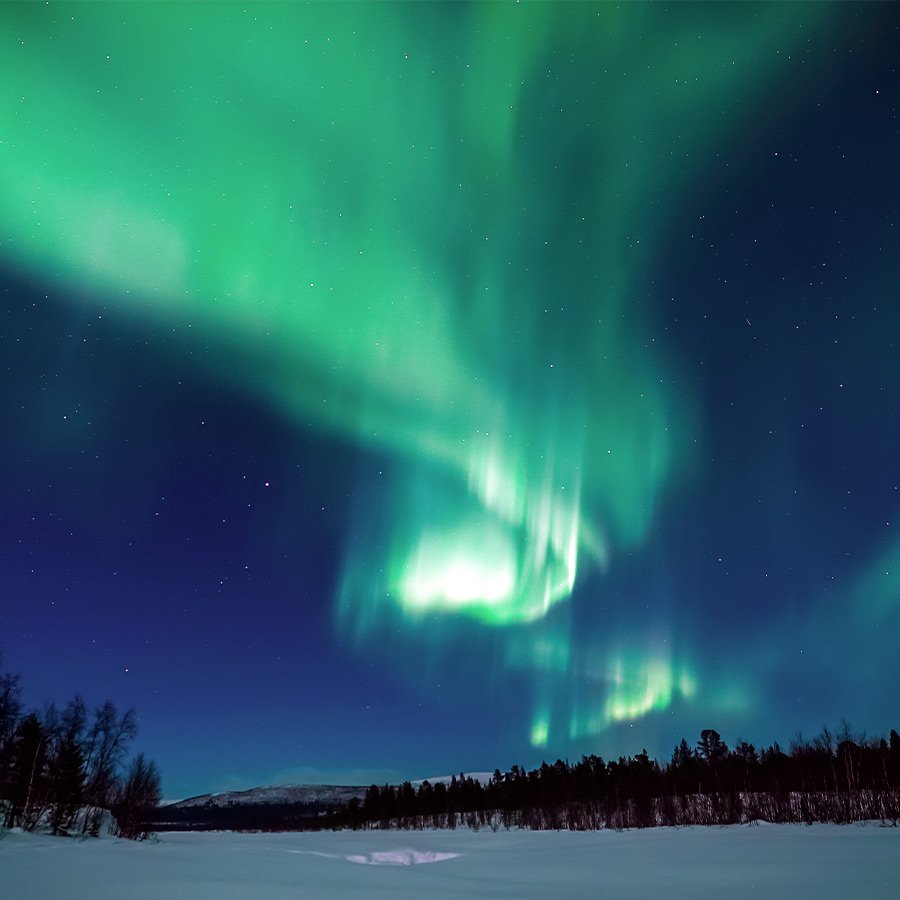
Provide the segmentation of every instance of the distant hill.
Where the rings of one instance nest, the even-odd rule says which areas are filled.
[[[361,802],[366,794],[367,786],[349,785],[284,785],[252,788],[247,790],[210,793],[163,804],[157,808],[146,824],[153,831],[231,830],[246,831],[282,831],[303,830],[322,826],[322,819],[331,813],[343,809],[354,799]],[[442,783],[448,785],[458,776],[439,776],[411,782],[417,790],[426,781],[433,785]],[[493,773],[473,772],[462,775],[484,785],[490,782]]]
[[[184,809],[200,807],[232,807],[236,806],[308,803],[328,805],[343,805],[354,797],[364,798],[367,786],[303,785],[284,785],[282,786],[258,787],[241,791],[234,791],[205,794],[167,804],[160,809]]]
[[[160,806],[148,823],[155,831],[178,830],[296,830],[314,826],[317,820],[331,811],[344,807],[354,798],[362,800],[366,792],[366,786],[306,785],[267,786],[241,791],[222,792],[200,795]]]
[[[453,778],[462,778],[472,779],[482,785],[488,785],[491,781],[493,777],[493,772],[466,772],[459,775],[439,776],[431,778],[415,780],[411,782],[413,786],[419,788],[426,780],[430,785],[441,784],[449,785]]]

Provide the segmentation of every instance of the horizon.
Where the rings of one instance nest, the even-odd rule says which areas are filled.
[[[119,5],[80,3],[0,6],[0,50],[10,71],[0,107],[0,268],[4,300],[4,478],[0,484],[0,647],[3,669],[21,673],[28,707],[73,697],[138,711],[137,749],[159,764],[165,797],[264,787],[293,772],[334,784],[402,783],[428,772],[489,771],[587,755],[668,758],[677,742],[714,727],[727,743],[782,744],[847,720],[858,731],[884,736],[897,725],[891,685],[900,677],[900,476],[897,256],[900,200],[896,5],[318,4]]]

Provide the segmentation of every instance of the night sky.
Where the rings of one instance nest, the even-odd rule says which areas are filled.
[[[139,748],[159,763],[167,797],[278,782],[366,783],[641,751],[667,758],[677,740],[714,726],[726,741],[783,742],[847,721],[874,737],[900,726],[900,305],[900,6],[893,4],[311,4],[6,4],[0,6],[0,356],[3,440],[0,485],[0,642],[6,668],[22,673],[29,705],[83,696],[139,710]]]

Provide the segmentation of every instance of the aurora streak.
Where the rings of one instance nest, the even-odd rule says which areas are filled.
[[[656,269],[681,208],[719,151],[762,134],[787,61],[813,36],[838,27],[828,5],[461,4],[169,5],[4,5],[0,52],[9,73],[0,89],[0,215],[6,264],[67,286],[80,304],[118,321],[171,330],[170,364],[188,358],[218,382],[273,409],[299,430],[334,435],[378,459],[361,469],[332,606],[337,633],[414,685],[425,670],[475,666],[526,687],[531,721],[520,737],[537,748],[575,742],[678,706],[728,710],[752,706],[753,686],[733,672],[708,684],[691,631],[678,627],[680,602],[663,587],[630,622],[579,610],[608,600],[611,581],[645,547],[663,505],[701,463],[705,442],[704,404],[677,351],[662,335]],[[792,88],[802,98],[814,77]]]

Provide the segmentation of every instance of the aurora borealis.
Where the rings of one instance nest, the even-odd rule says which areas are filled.
[[[41,698],[80,688],[95,703],[111,694],[140,709],[143,739],[172,795],[277,780],[416,777],[587,752],[668,754],[677,739],[714,725],[727,740],[783,739],[844,717],[879,734],[897,725],[890,694],[898,672],[900,431],[897,419],[898,79],[893,55],[900,16],[891,6],[807,4],[98,4],[0,5],[0,262],[4,276],[5,421],[0,646]]]

